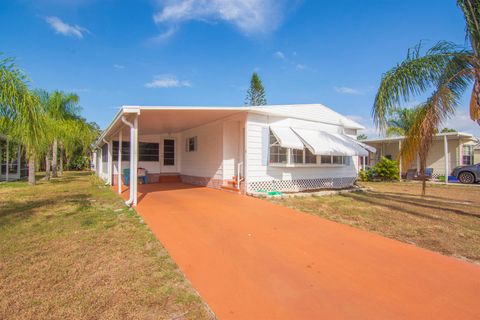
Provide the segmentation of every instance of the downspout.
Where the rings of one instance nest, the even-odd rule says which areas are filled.
[[[134,200],[134,190],[133,181],[134,159],[134,155],[132,151],[132,149],[134,138],[134,125],[126,120],[125,116],[122,116],[121,121],[125,124],[130,127],[130,183],[129,181],[130,188],[130,194],[129,199],[124,203],[128,206],[131,206]]]

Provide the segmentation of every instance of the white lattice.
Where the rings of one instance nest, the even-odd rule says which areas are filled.
[[[276,180],[264,181],[248,182],[247,188],[248,192],[274,191],[291,192],[299,192],[308,190],[327,189],[338,189],[350,187],[354,184],[356,177],[344,177],[340,178],[323,178],[309,179],[287,180]]]

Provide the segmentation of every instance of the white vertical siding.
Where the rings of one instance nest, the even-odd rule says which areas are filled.
[[[240,155],[239,156],[240,133],[240,125],[239,121],[223,121],[223,126],[223,180],[232,179],[232,177],[236,175],[236,165],[238,164]]]
[[[180,134],[179,145],[181,164],[181,174],[199,177],[210,177],[216,179],[223,179],[222,165],[223,155],[222,147],[223,139],[223,127],[222,122],[215,122],[184,131]],[[186,152],[185,142],[187,138],[197,136],[197,151],[193,152]]]

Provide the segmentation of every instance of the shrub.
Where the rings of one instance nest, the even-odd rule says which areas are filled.
[[[399,180],[399,169],[398,164],[396,161],[388,159],[389,158],[382,157],[380,161],[375,165],[374,169],[377,176],[382,180],[386,181]]]
[[[397,162],[384,157],[382,157],[380,161],[374,166],[365,170],[360,170],[359,175],[359,181],[372,181],[376,179],[387,181],[399,180],[399,168]]]

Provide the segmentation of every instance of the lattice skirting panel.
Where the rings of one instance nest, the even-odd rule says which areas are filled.
[[[340,178],[324,178],[308,179],[286,180],[257,181],[248,183],[246,191],[250,193],[255,192],[270,191],[293,192],[298,192],[310,190],[327,189],[340,189],[350,187],[355,183],[357,177],[344,177]]]

